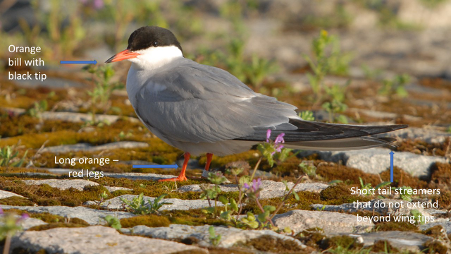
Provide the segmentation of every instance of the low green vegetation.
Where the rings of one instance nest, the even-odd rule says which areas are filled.
[[[158,197],[153,201],[148,200],[146,203],[142,192],[138,197],[134,197],[132,201],[130,201],[124,198],[121,198],[121,201],[124,203],[126,210],[135,214],[145,215],[148,214],[159,213],[158,211],[163,205],[167,204],[171,204],[172,203],[164,202],[163,200],[166,195],[167,197],[167,194],[163,194]]]
[[[120,108],[111,106],[111,94],[116,90],[123,89],[124,85],[119,82],[111,82],[111,78],[113,77],[115,72],[110,65],[97,66],[89,65],[83,68],[88,72],[92,74],[92,80],[95,85],[93,91],[87,91],[90,98],[91,116],[92,116],[91,125],[97,125],[98,123],[95,117],[97,112],[106,113],[107,111],[111,111],[116,113],[120,113]]]
[[[303,111],[299,113],[299,117],[306,121],[315,121],[315,118],[312,111]]]
[[[261,179],[254,180],[255,172],[264,156],[272,167],[275,162],[274,157],[279,154],[278,162],[286,159],[286,149],[280,144],[284,143],[283,134],[278,135],[274,142],[270,140],[271,132],[269,129],[267,135],[267,141],[259,145],[259,150],[262,154],[262,156],[256,165],[252,174],[250,177],[245,175],[238,177],[243,171],[243,168],[233,168],[228,171],[233,177],[238,187],[239,191],[238,199],[224,196],[219,186],[227,180],[220,172],[210,173],[208,179],[214,186],[204,189],[201,198],[208,200],[210,207],[203,209],[206,214],[210,214],[214,218],[220,218],[231,223],[236,227],[253,228],[251,229],[262,228],[276,228],[271,219],[275,216],[292,194],[299,201],[299,195],[293,191],[295,187],[300,181],[301,177],[290,189],[285,181],[286,193],[277,205],[262,205],[259,198],[262,184]],[[244,205],[247,202],[257,204],[258,212],[256,216],[254,214],[255,211],[247,211],[247,216],[239,218],[243,211]],[[222,206],[218,206],[220,202]]]
[[[0,166],[3,167],[20,167],[24,164],[25,160],[28,151],[27,149],[21,159],[18,157],[19,153],[17,150],[16,146],[5,146],[7,147],[0,148]]]
[[[345,101],[345,97],[346,89],[350,82],[342,86],[336,84],[332,86],[325,84],[324,80],[327,75],[347,75],[348,73],[349,63],[352,58],[350,54],[343,53],[342,54],[338,37],[329,34],[324,30],[322,30],[319,36],[312,41],[312,46],[313,52],[312,57],[305,55],[304,58],[307,61],[312,72],[307,74],[309,82],[314,94],[314,106],[322,103],[322,108],[328,112],[329,116],[329,122],[336,122],[347,123],[346,116],[339,114],[344,112],[347,108]]]
[[[216,234],[214,226],[210,226],[209,229],[209,239],[212,245],[214,246],[218,246],[221,240],[221,236],[220,234]]]
[[[381,88],[379,89],[378,94],[390,97],[391,98],[395,97],[393,96],[395,95],[399,97],[399,98],[403,98],[408,96],[408,93],[405,87],[409,82],[411,78],[409,75],[405,74],[400,74],[402,75],[397,75],[392,79],[386,79],[384,80]]]

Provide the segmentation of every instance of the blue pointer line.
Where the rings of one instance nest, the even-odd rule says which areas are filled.
[[[93,61],[60,61],[60,64],[97,64],[97,61],[95,60],[91,60]]]
[[[133,165],[132,169],[133,168],[176,168],[174,169],[178,168],[178,165],[176,164],[172,164],[174,165]]]
[[[390,182],[393,182],[393,157],[394,153],[392,150],[390,153]]]

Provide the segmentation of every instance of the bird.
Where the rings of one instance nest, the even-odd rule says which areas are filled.
[[[378,137],[372,136],[408,127],[405,125],[368,126],[324,123],[304,120],[299,117],[295,106],[279,101],[275,98],[255,92],[237,78],[225,70],[211,66],[203,65],[184,57],[181,45],[174,34],[170,30],[155,26],[144,26],[136,30],[129,36],[127,48],[109,58],[106,63],[128,60],[131,64],[127,77],[126,86],[128,96],[137,116],[152,133],[168,144],[184,152],[184,161],[179,177],[159,180],[163,181],[187,181],[185,171],[191,155],[206,154],[206,164],[202,176],[208,175],[209,169],[213,154],[223,156],[239,153],[249,150],[255,145],[267,140],[267,132],[271,130],[270,138],[284,133],[285,147],[308,150],[331,151],[361,149],[380,146],[391,143],[394,139],[386,137]]]

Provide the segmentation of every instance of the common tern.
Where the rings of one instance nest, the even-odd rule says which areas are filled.
[[[187,180],[185,173],[190,155],[206,154],[207,160],[203,176],[208,172],[213,154],[223,156],[247,151],[254,145],[266,140],[267,129],[270,129],[272,139],[284,132],[285,146],[293,148],[311,150],[328,150],[326,151],[360,149],[381,146],[394,140],[390,138],[379,138],[372,135],[388,132],[408,127],[404,125],[366,126],[321,123],[303,120],[297,115],[295,106],[279,101],[275,98],[256,93],[229,72],[215,67],[203,65],[184,57],[182,47],[172,32],[164,28],[153,26],[145,26],[136,30],[129,36],[127,48],[108,59],[106,63],[128,60],[132,63],[127,76],[126,88],[129,99],[138,117],[151,132],[168,144],[185,152],[182,170],[178,178],[164,179],[164,181],[182,181]]]

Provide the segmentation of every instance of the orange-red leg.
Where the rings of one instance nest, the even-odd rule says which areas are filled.
[[[207,163],[205,165],[205,170],[207,170],[207,172],[210,168],[211,159],[213,159],[213,154],[211,153],[207,153]]]
[[[211,162],[213,155],[212,153],[208,153],[206,154],[207,158],[206,165],[205,164],[205,169],[202,173],[202,177],[204,178],[208,178],[208,173]]]
[[[184,161],[183,165],[182,170],[179,176],[175,178],[161,179],[158,181],[187,181],[187,179],[185,175],[187,165],[190,158],[190,153],[186,152],[184,155]]]

